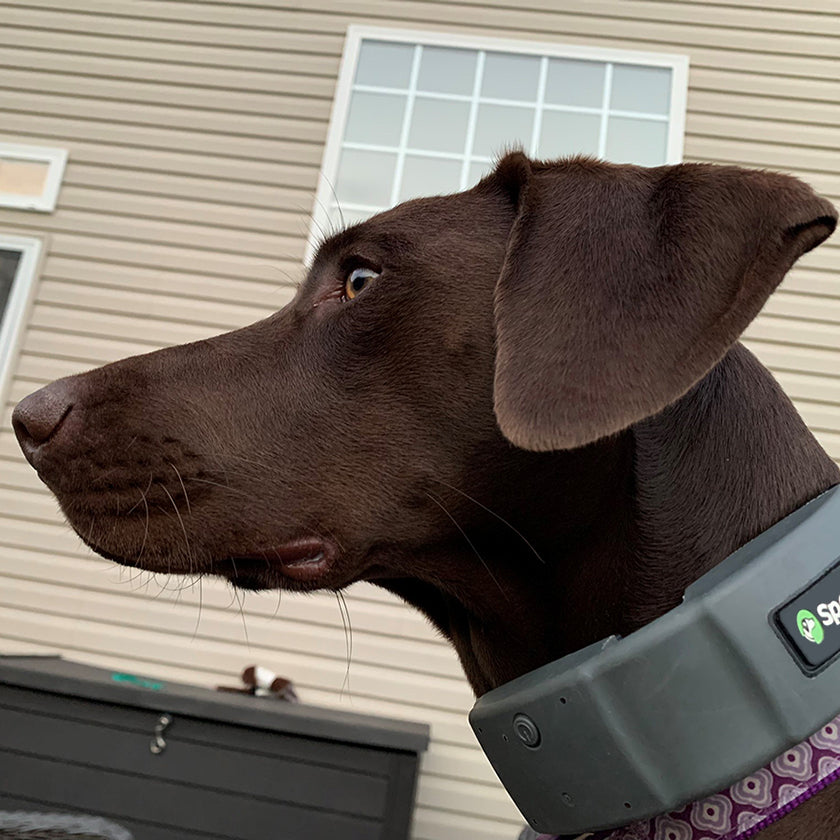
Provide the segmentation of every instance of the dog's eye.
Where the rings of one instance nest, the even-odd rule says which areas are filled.
[[[352,300],[370,284],[372,280],[379,276],[377,272],[372,269],[364,267],[360,267],[353,270],[348,276],[345,282],[344,291],[344,297],[348,300]]]

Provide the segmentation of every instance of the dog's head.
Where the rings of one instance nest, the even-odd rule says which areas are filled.
[[[528,490],[549,458],[557,482],[559,462],[659,411],[685,393],[720,360],[797,258],[832,233],[837,214],[805,185],[787,176],[698,164],[646,169],[578,159],[539,164],[512,152],[489,177],[465,193],[408,202],[326,239],[295,299],[275,316],[227,335],[132,358],[56,382],[25,399],[15,410],[13,423],[25,455],[58,498],[70,523],[91,548],[119,562],[161,572],[222,574],[243,587],[339,588],[359,579],[413,579],[469,595],[470,572],[446,561],[448,546],[470,540],[470,524],[505,497],[504,508],[540,507],[550,517],[552,498],[536,500]]]

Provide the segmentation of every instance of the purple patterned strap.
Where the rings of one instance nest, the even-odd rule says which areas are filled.
[[[769,764],[724,791],[688,805],[680,810],[631,824],[625,827],[581,835],[588,840],[747,840],[786,815],[840,777],[840,715],[805,741],[787,750]],[[554,840],[547,835],[542,835],[538,840]]]

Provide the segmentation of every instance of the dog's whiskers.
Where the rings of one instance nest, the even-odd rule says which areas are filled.
[[[346,669],[340,692],[340,698],[343,699],[345,691],[350,695],[350,670],[352,658],[353,645],[352,636],[352,625],[350,620],[349,611],[346,601],[342,592],[336,590],[335,594],[341,616],[344,629],[347,662]]]
[[[180,513],[174,500],[165,485],[161,485],[162,488],[171,502],[182,530],[184,537],[187,557],[189,561],[189,569],[191,574],[193,567],[193,558],[188,536],[187,531]],[[170,564],[170,572],[171,570],[171,562]]]
[[[130,516],[133,512],[142,502],[142,498],[136,501],[124,514],[126,516]],[[142,496],[142,490],[141,492],[141,498]]]
[[[204,479],[188,477],[187,481],[192,481],[213,486],[246,496],[250,499],[253,495],[246,492],[228,485]],[[265,464],[256,460],[247,458],[242,456],[230,455],[229,459],[236,460],[265,469]],[[330,537],[342,551],[346,550],[343,545],[334,533],[328,530],[324,529],[324,535]],[[285,519],[280,519],[275,517],[276,521],[289,525],[298,526],[302,524],[299,520]],[[298,481],[301,486],[317,491],[320,489],[316,485]]]
[[[198,582],[199,574],[191,573],[187,575],[174,576],[168,579],[164,587],[167,591],[176,593],[178,596],[185,591],[194,588]],[[178,585],[169,585],[172,580]]]
[[[192,642],[196,639],[198,634],[203,605],[203,576],[200,572],[198,575],[199,599],[198,612],[192,638]]]
[[[447,487],[475,504],[497,519],[521,539],[534,555],[541,564],[546,565],[544,560],[526,537],[514,526],[500,515],[467,493],[452,485],[440,479],[433,478],[433,480]]]
[[[318,240],[319,242],[323,242],[328,238],[327,233],[323,227],[318,221],[315,216],[315,212],[307,214],[310,221],[310,223],[316,227],[319,235]],[[323,211],[326,217],[329,218],[328,212],[324,204],[316,198],[317,203]],[[305,212],[306,212],[304,207],[298,204],[295,208]]]
[[[170,462],[166,462],[170,465],[175,472],[181,486],[184,496],[188,515],[191,515],[191,508],[187,491],[182,477],[176,466]],[[193,573],[193,555],[188,551],[189,567],[189,574]],[[179,513],[179,515],[179,521],[181,518]]]
[[[90,524],[89,527],[86,539],[87,544],[88,543],[92,542],[92,535],[95,523],[95,517],[91,516]]]
[[[215,486],[233,493],[237,493],[246,497],[251,498],[252,494],[237,488],[231,487],[228,485],[206,479],[203,479],[195,477],[188,477],[188,481],[214,486]]]
[[[250,644],[242,599],[240,599],[239,592],[234,583],[232,585],[232,589],[234,597],[238,605],[243,627],[247,647],[250,651]],[[234,575],[238,577],[238,571],[236,565],[235,559],[231,558],[231,563],[234,570]]]
[[[141,503],[145,506],[145,520],[144,535],[140,550],[137,557],[138,562],[142,558],[145,548],[149,532],[150,516],[147,495],[153,483],[153,475],[150,474],[150,479],[145,491],[140,490],[141,498],[127,511],[126,516],[130,515],[137,506]]]
[[[152,482],[151,475],[150,477],[150,482],[145,493],[141,491],[142,500],[145,510],[145,517],[144,534],[137,560],[139,561],[142,557],[144,553],[148,537],[150,522],[150,516],[149,507],[146,495],[151,486]]]
[[[451,514],[445,507],[440,500],[427,491],[423,491],[440,508],[456,527],[481,563],[506,600],[509,600],[508,594],[504,590],[495,576],[463,528],[458,523]]]
[[[187,491],[182,477],[176,466],[170,462],[167,462],[170,467],[174,470],[177,476],[183,492],[187,509],[188,514],[191,514],[191,509]]]
[[[331,180],[322,174],[320,175],[325,180],[329,187],[338,212],[341,225],[340,229],[344,229],[347,227],[344,215],[334,185]],[[327,213],[327,217],[329,220],[329,213]]]
[[[169,580],[168,572],[162,584],[158,577],[158,573],[153,573],[149,582],[154,582],[158,589],[157,593],[152,596],[153,600],[159,600],[166,590]]]
[[[133,585],[138,579],[142,577],[143,573],[142,569],[132,572],[124,582],[128,584],[133,590]],[[123,567],[120,567],[120,576],[122,581],[125,570]]]

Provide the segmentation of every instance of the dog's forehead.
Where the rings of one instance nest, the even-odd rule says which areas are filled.
[[[424,255],[430,243],[439,243],[480,224],[480,204],[487,202],[475,189],[465,192],[414,199],[400,204],[357,224],[349,226],[326,238],[320,246],[313,262],[313,271],[330,264],[339,264],[350,256],[358,255],[376,260],[393,261]]]

